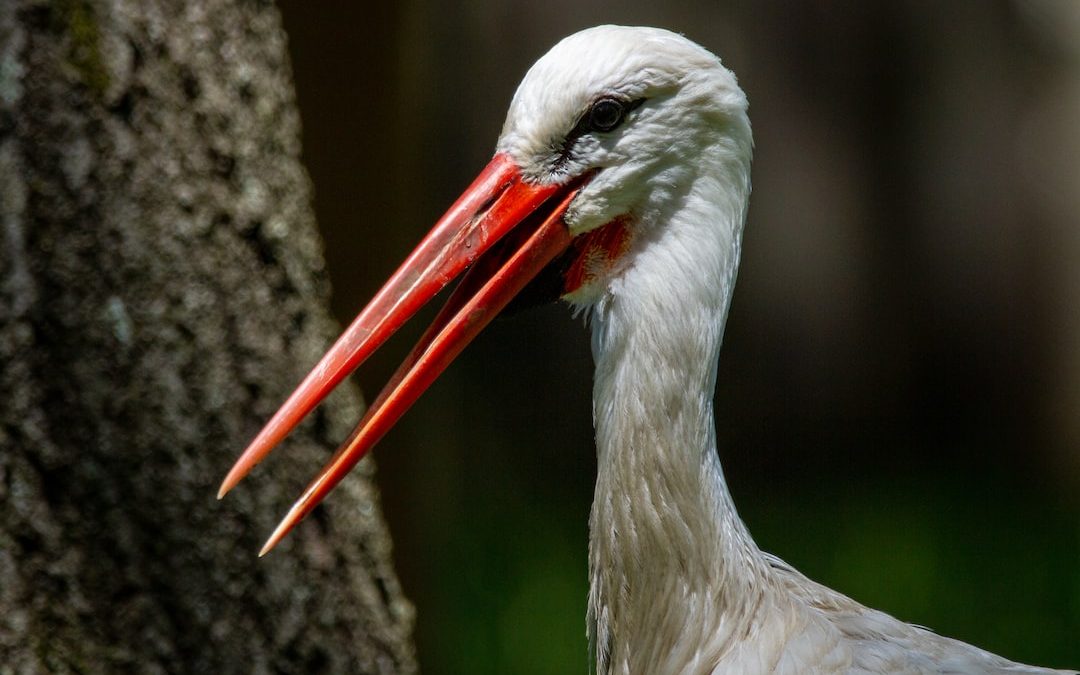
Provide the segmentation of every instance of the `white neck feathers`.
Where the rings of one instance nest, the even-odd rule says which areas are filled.
[[[590,565],[589,630],[599,672],[698,672],[749,621],[766,565],[736,512],[725,483],[717,454],[712,400],[724,324],[735,280],[749,181],[748,151],[718,145],[703,159],[701,172],[659,223],[642,222],[626,268],[592,309],[593,347],[595,361],[594,410],[599,472],[590,525]]]

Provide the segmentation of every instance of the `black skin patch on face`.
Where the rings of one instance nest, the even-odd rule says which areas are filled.
[[[606,133],[614,130],[620,126],[628,114],[644,103],[645,98],[640,98],[632,101],[612,96],[605,96],[594,101],[584,113],[580,116],[575,125],[563,140],[562,148],[552,167],[553,171],[558,171],[568,163],[578,139],[589,133]]]

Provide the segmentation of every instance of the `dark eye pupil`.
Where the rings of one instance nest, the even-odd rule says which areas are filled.
[[[590,127],[594,130],[603,132],[610,131],[616,127],[622,120],[624,113],[624,107],[620,102],[610,99],[601,99],[592,106],[589,115]]]

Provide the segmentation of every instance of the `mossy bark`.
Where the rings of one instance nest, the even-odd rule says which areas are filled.
[[[0,10],[0,673],[71,672],[349,672],[398,673],[416,670],[411,641],[412,609],[399,588],[368,462],[273,555],[256,559],[261,541],[362,410],[359,394],[347,386],[224,503],[213,499],[217,484],[237,453],[327,345],[336,329],[326,307],[328,288],[310,203],[311,187],[300,163],[299,128],[284,35],[273,3],[229,0],[165,3],[136,0],[4,0]]]

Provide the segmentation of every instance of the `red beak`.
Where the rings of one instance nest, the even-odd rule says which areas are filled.
[[[568,247],[572,241],[562,217],[588,176],[560,185],[536,185],[525,182],[512,159],[498,153],[369,303],[249,445],[223,480],[218,497],[223,497],[351,372],[380,347],[399,327],[466,268],[472,267],[422,338],[366,412],[361,421],[288,512],[259,554],[265,555],[328,494],[393,425],[462,350],[547,264]]]

